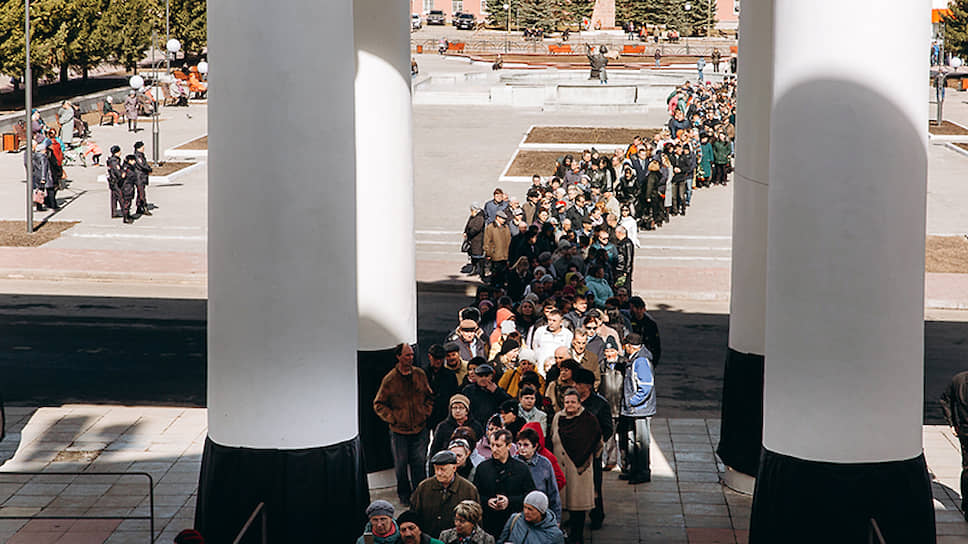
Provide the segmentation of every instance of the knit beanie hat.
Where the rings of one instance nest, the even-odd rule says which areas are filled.
[[[524,499],[523,504],[531,506],[538,510],[541,514],[545,514],[548,508],[549,499],[543,492],[535,490],[530,492]]]
[[[469,412],[470,406],[470,401],[468,397],[462,394],[456,394],[451,397],[447,406],[451,406],[456,403],[462,404]]]
[[[394,513],[394,508],[392,504],[384,500],[376,500],[369,505],[365,512],[368,519],[377,516],[387,516],[393,519]]]

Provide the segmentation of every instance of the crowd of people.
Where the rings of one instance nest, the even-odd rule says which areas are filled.
[[[477,274],[484,281],[473,304],[459,311],[453,333],[427,349],[426,366],[415,367],[413,347],[402,344],[396,348],[397,365],[383,379],[372,408],[390,426],[398,499],[408,509],[395,519],[392,505],[378,500],[369,507],[367,531],[379,542],[507,543],[583,542],[586,519],[594,531],[605,523],[602,474],[616,469],[632,485],[650,481],[649,422],[655,411],[654,370],[662,355],[658,326],[647,311],[645,301],[632,293],[634,258],[640,230],[652,230],[687,212],[695,189],[728,182],[732,152],[735,86],[731,78],[723,83],[683,84],[668,97],[669,124],[651,138],[636,137],[628,147],[609,155],[592,150],[559,158],[544,176],[535,174],[522,202],[495,188],[491,201],[472,205],[462,249],[471,257],[464,273]]]

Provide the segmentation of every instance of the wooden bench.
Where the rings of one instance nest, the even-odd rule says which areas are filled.
[[[466,44],[463,42],[454,42],[448,44],[447,51],[449,53],[463,53]]]
[[[549,54],[571,54],[573,53],[572,49],[570,45],[564,44],[566,45],[549,45],[548,50]]]
[[[622,52],[622,54],[645,54],[645,45],[624,45]]]

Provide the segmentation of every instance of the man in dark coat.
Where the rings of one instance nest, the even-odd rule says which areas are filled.
[[[940,401],[946,420],[953,429],[960,442],[962,458],[962,469],[960,482],[962,501],[961,509],[967,522],[968,520],[968,482],[968,371],[964,371],[955,375],[946,389],[942,394]]]
[[[650,360],[654,368],[657,365],[661,357],[661,342],[656,321],[646,312],[646,306],[644,300],[638,296],[634,296],[629,299],[629,310],[627,316],[630,322],[630,331],[640,335],[645,346],[652,356]]]
[[[467,246],[467,252],[473,267],[473,273],[477,274],[483,281],[485,259],[483,245],[485,224],[484,215],[479,204],[476,202],[470,205],[470,216],[465,224],[464,235]]]
[[[122,149],[119,146],[115,145],[110,148],[111,156],[106,160],[107,172],[107,179],[110,195],[111,218],[124,217],[123,210],[121,209],[122,197],[121,189],[124,179],[124,171],[120,154]]]
[[[628,237],[626,228],[620,225],[615,230],[616,240],[616,257],[613,270],[614,284],[617,287],[624,287],[631,290],[634,264],[634,245]]]
[[[121,210],[124,218],[124,222],[129,224],[134,222],[131,216],[131,205],[136,193],[136,180],[138,175],[137,160],[134,154],[130,154],[125,157],[123,179],[121,185]]]
[[[593,390],[596,379],[594,373],[583,367],[574,373],[574,379],[582,406],[598,420],[602,435],[606,440],[614,434],[613,422],[609,402]],[[593,479],[595,490],[595,508],[590,512],[591,529],[596,530],[600,528],[605,517],[603,498],[603,466],[601,453],[596,455],[592,463],[593,471]]]
[[[478,422],[487,422],[491,416],[497,413],[501,404],[505,401],[512,398],[493,381],[494,371],[492,365],[484,363],[473,369],[476,379],[474,383],[467,384],[461,392],[470,400],[471,417]]]
[[[483,510],[482,527],[492,536],[498,537],[511,514],[522,510],[525,496],[536,488],[529,468],[525,463],[511,457],[509,447],[512,441],[511,433],[505,429],[500,429],[492,434],[489,439],[492,454],[491,458],[480,463],[475,471],[474,484],[479,492]]]
[[[446,449],[435,454],[431,459],[434,475],[424,480],[418,485],[411,498],[411,510],[416,513],[420,521],[419,525],[424,532],[431,535],[439,535],[443,530],[453,527],[454,508],[463,500],[480,501],[478,490],[471,482],[457,474],[457,458],[454,452]]]
[[[136,213],[140,215],[151,216],[146,198],[146,187],[149,182],[149,176],[152,171],[144,153],[145,142],[139,141],[134,144],[134,154],[136,161],[136,170],[135,187],[137,191],[136,206]]]
[[[458,383],[455,372],[444,367],[445,352],[442,346],[434,343],[428,350],[428,364],[425,370],[430,387],[435,396],[433,409],[427,423],[428,428],[433,429],[449,415],[449,399],[458,392]]]

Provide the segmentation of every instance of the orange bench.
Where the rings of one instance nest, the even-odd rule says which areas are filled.
[[[570,45],[549,45],[548,50],[549,54],[571,54],[573,53],[572,49]]]
[[[645,54],[645,45],[624,45],[623,49],[622,54]]]
[[[447,48],[447,52],[463,53],[465,46],[465,42],[455,42],[453,43],[449,43]]]

